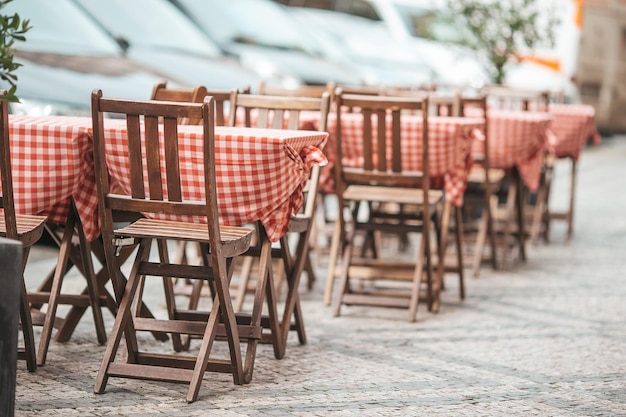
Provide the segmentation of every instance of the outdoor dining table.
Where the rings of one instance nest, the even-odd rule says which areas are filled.
[[[311,163],[325,164],[326,159],[321,150],[328,136],[326,132],[244,128],[240,127],[215,127],[215,141],[219,208],[222,222],[228,225],[238,225],[259,221],[271,242],[277,241],[286,232],[291,215],[298,211],[303,202],[302,190],[308,180]],[[47,214],[50,221],[65,224],[73,205],[87,242],[95,243],[99,234],[96,187],[93,161],[92,118],[58,116],[52,117],[10,116],[10,129],[17,212],[28,214]],[[184,198],[203,198],[204,182],[201,171],[202,130],[197,126],[181,126],[179,142],[186,162],[181,167]],[[112,184],[127,188],[127,168],[116,164],[116,152],[124,152],[126,133],[121,120],[107,119],[104,129],[115,138],[115,147],[107,150],[110,154]]]
[[[518,213],[518,228],[524,228],[524,185],[532,192],[536,192],[539,188],[544,157],[546,148],[552,134],[550,128],[554,117],[549,112],[488,109],[487,118],[489,141],[489,163],[491,168],[499,168],[508,171],[510,180],[509,187],[513,187],[515,201]],[[518,237],[520,256],[522,260],[526,260],[525,237],[523,232],[519,232]],[[475,141],[473,152],[477,154],[484,154],[481,141]],[[503,266],[506,261],[507,250],[505,250],[501,259]],[[507,213],[510,219],[511,213]]]
[[[595,110],[593,106],[581,104],[567,104],[559,103],[557,104],[551,104],[549,108],[549,113],[554,117],[550,128],[554,135],[550,137],[548,144],[548,149],[551,154],[558,158],[571,158],[577,161],[584,146],[590,141],[594,144],[600,144],[601,138],[596,128],[595,117]]]
[[[432,117],[428,118],[429,173],[433,187],[444,189],[446,202],[442,220],[447,222],[451,206],[462,207],[464,193],[467,183],[467,178],[472,162],[472,146],[474,139],[480,136],[479,131],[484,128],[484,120],[480,118],[464,117]],[[421,137],[423,129],[422,118],[416,115],[402,118],[401,128],[404,138],[402,145],[403,170],[420,170],[422,162]],[[347,113],[342,116],[342,135],[344,166],[358,165],[362,151],[360,147],[360,137],[362,117]],[[335,160],[334,143],[334,134],[336,127],[336,114],[330,114],[328,120],[329,139],[324,150],[329,164],[322,168],[320,176],[320,190],[325,193],[334,193],[333,165]],[[332,292],[332,283],[334,279],[333,269],[329,267],[324,299],[325,304],[329,305]],[[315,128],[317,116],[313,113],[302,113],[301,118],[302,127]],[[446,238],[444,233],[442,239]]]
[[[548,214],[547,223],[548,229],[550,220],[557,219],[567,221],[567,239],[571,238],[573,231],[573,219],[575,196],[575,189],[577,173],[577,165],[580,155],[586,144],[590,142],[597,146],[601,141],[601,137],[597,130],[595,120],[595,110],[591,105],[577,104],[567,104],[559,103],[550,105],[549,111],[553,118],[550,130],[554,133],[550,137],[548,143],[548,153],[552,159],[566,159],[571,162],[570,185],[570,192],[567,210],[558,212],[547,206]]]

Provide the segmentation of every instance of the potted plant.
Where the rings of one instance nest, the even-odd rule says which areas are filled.
[[[3,8],[13,0],[0,0],[0,79],[6,82],[10,85],[7,95],[0,95],[0,99],[15,102],[20,101],[16,95],[17,85],[17,76],[14,72],[22,65],[14,60],[14,43],[17,41],[22,42],[26,40],[25,34],[30,28],[30,21],[27,19],[22,20],[18,14],[8,15],[4,13]]]

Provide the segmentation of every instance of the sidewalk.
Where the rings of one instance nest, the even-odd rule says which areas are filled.
[[[263,345],[259,348],[252,382],[245,386],[234,386],[230,375],[207,373],[197,403],[186,404],[187,385],[111,378],[104,394],[93,394],[94,381],[105,349],[94,342],[95,334],[87,313],[69,343],[51,342],[47,363],[33,374],[26,371],[24,361],[18,362],[16,416],[252,416],[530,416],[626,416],[626,136],[607,137],[600,146],[584,149],[579,166],[574,235],[570,244],[563,243],[565,224],[554,222],[550,245],[529,246],[528,261],[503,272],[482,268],[480,279],[467,278],[467,300],[459,302],[456,278],[447,278],[441,311],[433,315],[420,305],[417,323],[407,323],[405,310],[343,307],[341,317],[335,318],[322,301],[325,271],[322,265],[313,291],[300,291],[309,344],[299,346],[295,335],[291,335],[285,359],[275,360],[271,346]],[[570,164],[559,161],[552,195],[555,207],[565,207]],[[54,251],[36,250],[27,273],[27,283],[32,286],[53,261]],[[152,342],[157,347],[169,350],[171,345]],[[108,331],[113,318],[105,312]]]

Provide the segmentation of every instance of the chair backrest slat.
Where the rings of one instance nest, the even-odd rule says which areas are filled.
[[[181,179],[180,176],[179,149],[178,132],[176,120],[172,118],[164,119],[164,146],[165,164],[167,187],[168,194],[167,196],[169,201],[182,201]]]
[[[160,159],[161,153],[159,148],[161,140],[159,137],[158,120],[157,118],[146,115],[144,119],[145,128],[144,135],[144,146],[146,158],[146,166],[148,174],[149,196],[150,199],[163,200],[163,191],[161,169],[161,163]],[[139,138],[139,142],[141,143],[141,138]]]
[[[142,151],[141,141],[140,126],[141,123],[138,115],[133,115],[129,114],[127,117],[128,141],[128,150],[129,160],[130,178],[131,196],[134,198],[145,198]]]

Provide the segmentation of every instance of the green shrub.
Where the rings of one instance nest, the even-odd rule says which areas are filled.
[[[0,77],[3,81],[8,82],[10,86],[7,95],[0,95],[0,99],[15,102],[20,101],[16,95],[17,85],[17,77],[14,72],[22,65],[14,60],[14,43],[18,41],[22,42],[26,41],[25,34],[30,28],[28,19],[22,20],[18,14],[9,15],[5,15],[2,9],[13,0],[0,0]]]

